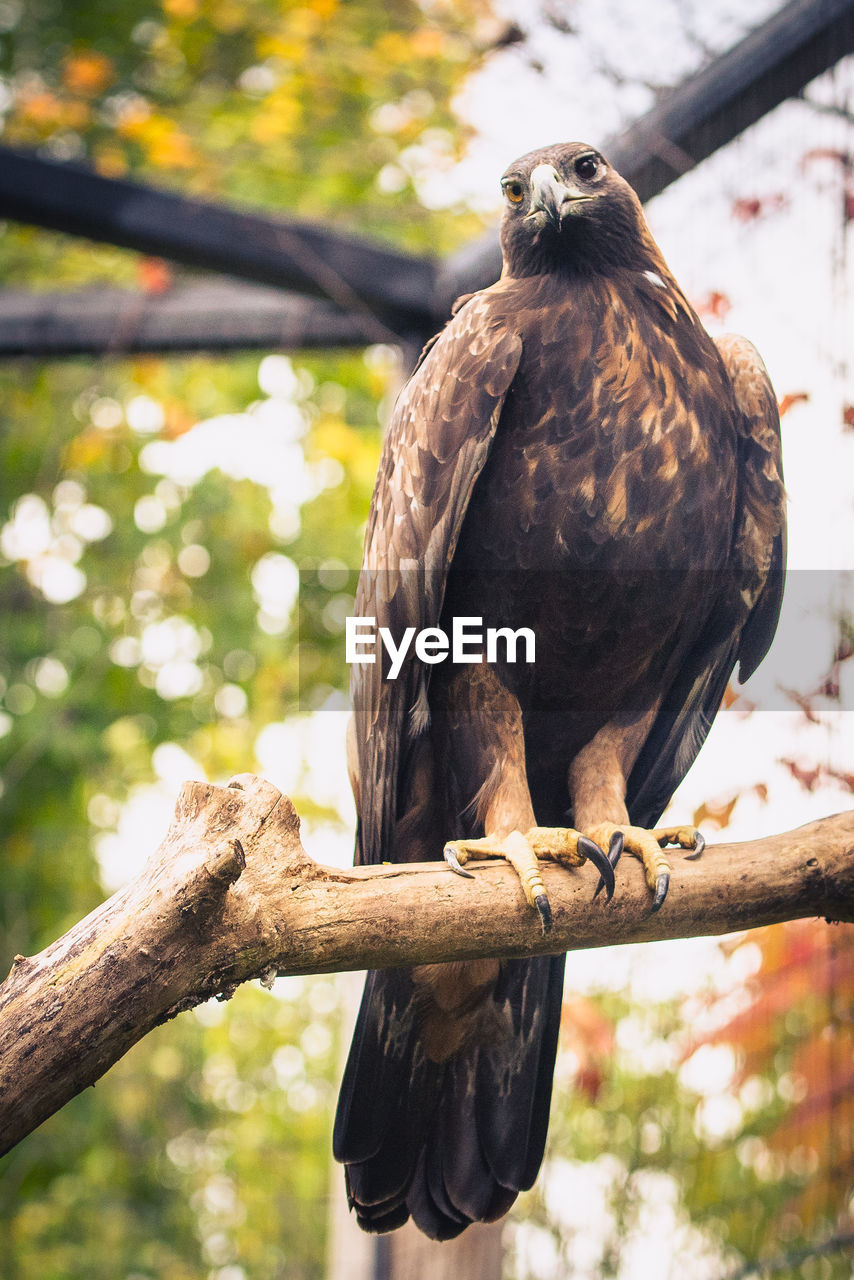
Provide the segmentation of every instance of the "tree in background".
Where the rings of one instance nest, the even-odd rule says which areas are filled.
[[[205,775],[218,780],[259,765],[259,733],[298,711],[300,666],[305,698],[324,675],[339,634],[334,568],[357,563],[378,451],[382,405],[398,377],[395,353],[385,349],[290,362],[284,356],[122,360],[119,334],[114,358],[49,365],[22,360],[0,367],[0,553],[3,890],[0,900],[0,969],[5,975],[15,954],[35,952],[88,910],[130,869],[120,855],[135,824],[150,849],[160,838],[145,803],[155,778]],[[424,10],[415,3],[146,0],[63,4],[0,4],[3,141],[203,194],[339,222],[414,246],[448,248],[479,224],[463,214],[437,221],[416,197],[417,174],[453,161],[462,142],[449,99],[489,42],[488,7],[476,0]],[[254,989],[161,1029],[104,1080],[7,1156],[0,1170],[0,1232],[4,1280],[44,1277],[316,1277],[322,1275],[338,1006],[333,982],[283,983],[276,999]],[[0,266],[6,283],[34,288],[120,282],[155,291],[169,288],[174,274],[164,263],[24,227],[5,225],[0,236]],[[298,565],[323,570],[303,619],[301,664],[293,627]],[[321,793],[300,797],[306,818],[341,825],[337,811]]]

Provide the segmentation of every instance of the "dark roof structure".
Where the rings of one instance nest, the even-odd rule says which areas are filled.
[[[496,231],[442,262],[313,224],[185,197],[146,184],[104,177],[82,167],[0,147],[0,217],[117,245],[227,277],[183,283],[160,295],[106,288],[39,295],[0,290],[0,357],[243,349],[345,347],[380,341],[420,344],[446,319],[454,298],[495,281],[501,267]],[[792,0],[728,51],[662,97],[653,109],[617,136],[602,143],[602,149],[646,201],[854,50],[854,0]]]

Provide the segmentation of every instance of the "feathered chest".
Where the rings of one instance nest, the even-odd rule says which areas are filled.
[[[647,296],[662,287],[647,281],[648,290],[628,296],[614,288],[580,291],[572,298],[557,298],[521,313],[523,356],[504,405],[488,461],[472,494],[457,560],[517,568],[590,567],[720,568],[729,554],[737,489],[735,409],[730,388],[714,348],[691,311],[678,309],[672,297]]]

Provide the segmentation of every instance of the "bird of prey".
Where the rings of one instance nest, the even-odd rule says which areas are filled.
[[[576,869],[589,859],[609,894],[621,848],[643,861],[653,909],[661,906],[668,884],[667,844],[696,850],[700,838],[690,826],[651,831],[703,743],[736,663],[744,681],[765,655],[777,626],[784,564],[784,506],[778,409],[765,368],[751,343],[733,336],[712,342],[655,245],[634,191],[593,146],[571,142],[535,151],[512,164],[503,176],[502,275],[497,283],[466,298],[427,349],[396,404],[383,450],[368,523],[356,611],[400,639],[407,628],[452,630],[454,617],[479,617],[486,627],[534,630],[536,661],[514,663],[501,649],[492,662],[421,661],[410,652],[394,680],[382,663],[353,665],[350,765],[358,813],[358,862],[446,859],[460,872],[471,856],[505,856],[517,867],[534,929],[550,925],[550,908],[536,860],[546,855]],[[369,973],[339,1100],[333,1143],[360,1226],[371,1232],[391,1230],[411,1217],[427,1236],[446,1241],[474,1221],[495,1221],[536,1178],[545,1144],[560,1015],[564,956],[454,963]]]

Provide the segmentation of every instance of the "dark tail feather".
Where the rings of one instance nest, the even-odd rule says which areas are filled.
[[[413,981],[408,970],[372,971],[368,976],[340,1093],[333,1137],[334,1157],[347,1164],[348,1196],[366,1230],[384,1230],[401,1224],[395,1220],[387,1226],[379,1224],[402,1204],[424,1139],[425,1126],[434,1110],[440,1087],[442,1068],[424,1058],[416,1028]]]
[[[408,971],[382,971],[369,974],[340,1094],[333,1141],[335,1158],[345,1163],[348,1195],[363,1229],[378,1232],[397,1228],[411,1215],[421,1230],[433,1239],[447,1240],[459,1234],[473,1221],[493,1221],[507,1212],[519,1191],[531,1187],[542,1160],[548,1123],[553,1071],[559,1027],[564,957],[504,962],[492,995],[494,1032],[488,1044],[471,1044],[442,1065],[426,1060],[420,1043],[414,985]]]

